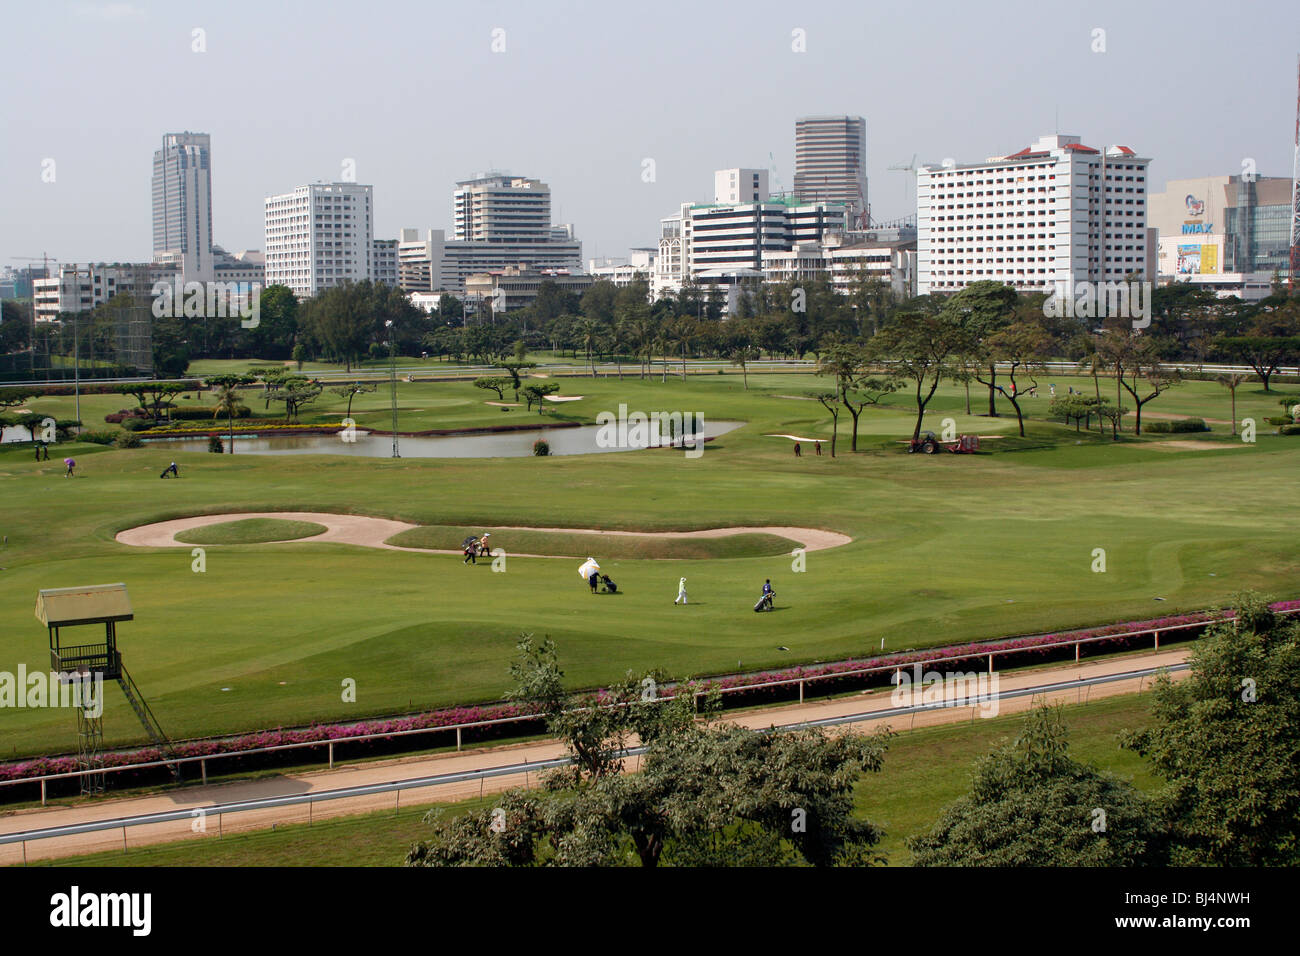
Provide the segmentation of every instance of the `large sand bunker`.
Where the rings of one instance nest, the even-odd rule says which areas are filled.
[[[401,521],[356,515],[302,512],[258,512],[205,515],[153,523],[119,532],[115,537],[119,543],[139,547],[194,547],[175,538],[177,534],[200,527],[249,519],[275,519],[310,522],[326,526],[327,532],[312,537],[272,543],[341,543],[392,550],[442,554],[461,554],[459,549],[432,549],[410,548],[387,544],[387,540],[395,535],[422,526]],[[827,530],[782,526],[745,526],[681,532],[626,531],[547,527],[495,526],[505,530],[520,530],[575,534],[644,536],[668,539],[713,538],[752,533],[772,534],[798,542],[809,552],[842,546],[852,541],[851,536]],[[517,557],[569,557],[573,556],[513,554]]]

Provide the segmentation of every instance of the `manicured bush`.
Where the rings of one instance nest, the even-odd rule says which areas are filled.
[[[1281,426],[1280,430],[1280,434],[1285,435],[1300,435],[1300,424],[1290,424]]]
[[[117,433],[113,443],[117,448],[138,448],[142,447],[143,443],[140,437],[132,431],[126,431]]]
[[[78,436],[78,440],[103,445],[108,445],[113,444],[119,432],[113,431],[84,431]]]
[[[153,421],[149,419],[137,418],[128,418],[121,422],[122,428],[129,432],[136,432],[148,429],[153,427]]]
[[[1149,433],[1180,433],[1207,432],[1212,429],[1200,418],[1188,418],[1180,420],[1152,422],[1144,426]]]
[[[548,442],[542,439],[539,439],[533,443],[533,456],[549,456],[550,450]]]
[[[218,416],[214,416],[215,406],[183,406],[172,409],[170,413],[170,418],[175,421],[205,420],[210,421],[216,420],[225,421],[228,417],[224,412]],[[240,405],[235,408],[234,418],[239,419],[247,418],[252,414],[249,407]]]
[[[224,446],[222,440],[216,436],[210,436],[208,443],[208,451],[211,453],[224,453]]]

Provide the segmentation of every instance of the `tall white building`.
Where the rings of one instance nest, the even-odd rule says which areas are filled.
[[[983,279],[1002,282],[1026,291],[1071,289],[1077,281],[1121,281],[1135,273],[1143,280],[1148,275],[1147,208],[1147,168],[1150,162],[1125,146],[1112,146],[1103,151],[1082,144],[1077,136],[1043,136],[1034,144],[1016,153],[978,163],[947,166],[928,165],[917,169],[917,294],[955,292]]]
[[[355,282],[374,277],[373,246],[373,199],[371,186],[352,183],[317,183],[298,187],[291,192],[265,199],[265,270],[267,283],[286,285],[300,297],[314,296],[321,290],[350,281]]]
[[[394,287],[399,287],[399,239],[375,239],[372,243],[373,262],[372,273],[372,278],[375,283],[388,285]]]
[[[441,288],[456,292],[464,291],[466,278],[482,273],[501,271],[511,267],[549,271],[582,272],[581,242],[576,239],[572,225],[551,224],[551,194],[548,186],[539,180],[499,173],[488,173],[456,184],[453,196],[454,223],[453,238],[442,245],[442,260],[433,271],[441,274]]]
[[[768,171],[764,169],[731,168],[715,171],[713,202],[718,203],[734,204],[750,202],[764,202],[769,198],[768,179]]]
[[[155,261],[171,263],[180,268],[187,282],[212,280],[211,150],[209,134],[184,132],[164,134],[161,148],[154,152],[152,182],[153,252]]]
[[[866,122],[861,116],[837,116],[805,116],[796,120],[794,194],[806,202],[840,203],[849,207],[849,223],[855,228],[865,228],[868,205],[866,169]]]
[[[549,242],[551,235],[551,199],[549,187],[538,180],[501,174],[486,174],[457,184],[453,195],[454,211],[454,239],[458,241],[487,242],[508,244]]]

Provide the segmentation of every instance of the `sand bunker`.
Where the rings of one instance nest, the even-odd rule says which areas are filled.
[[[1188,439],[1184,440],[1161,441],[1143,444],[1131,444],[1126,447],[1152,447],[1163,448],[1178,451],[1215,450],[1242,448],[1247,447],[1245,443],[1227,443]]]
[[[138,547],[174,547],[189,548],[193,545],[175,540],[175,535],[195,528],[247,519],[264,518],[311,522],[326,526],[327,532],[308,538],[266,543],[341,543],[392,550],[439,554],[462,554],[459,549],[427,549],[402,547],[385,543],[395,535],[421,526],[404,522],[366,516],[303,512],[261,512],[206,515],[159,522],[122,531],[115,536],[118,543]],[[714,538],[747,533],[766,533],[788,538],[799,543],[808,551],[824,550],[851,543],[851,536],[827,530],[779,526],[746,526],[682,532],[609,531],[597,529],[497,526],[503,530],[517,530],[580,534],[643,536],[669,539],[678,538]],[[511,553],[510,557],[548,557],[569,558],[574,556]]]
[[[551,395],[547,395],[543,397],[548,401],[555,402],[565,402],[581,400],[585,396],[573,396]]]

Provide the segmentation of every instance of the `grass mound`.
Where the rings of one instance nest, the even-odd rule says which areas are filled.
[[[325,526],[311,522],[259,518],[239,520],[200,527],[176,534],[176,540],[184,543],[202,545],[252,544],[302,539],[321,534],[328,530]]]
[[[605,559],[707,559],[757,557],[787,554],[799,543],[777,535],[762,533],[746,533],[714,538],[664,538],[653,535],[602,535],[582,533],[433,525],[402,532],[388,539],[386,543],[403,547],[448,550],[457,549],[466,537],[487,531],[491,534],[490,547],[503,548],[507,554],[516,553],[581,557],[593,554]]]

